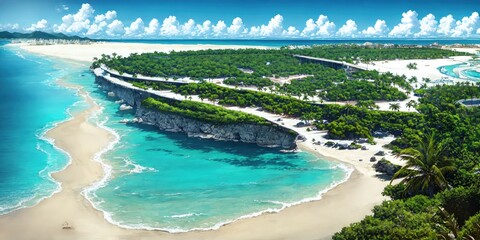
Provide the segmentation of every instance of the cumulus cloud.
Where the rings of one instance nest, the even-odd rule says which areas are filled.
[[[175,16],[170,16],[167,18],[165,18],[161,26],[160,30],[160,34],[163,36],[175,36],[179,34],[179,23]]]
[[[93,15],[94,11],[95,11],[90,4],[86,3],[81,5],[81,7],[76,14],[69,14],[62,17],[62,24],[58,25],[54,25],[54,31],[56,32],[73,33],[77,33],[81,32],[90,28],[90,22],[89,18]]]
[[[196,28],[196,24],[194,20],[192,19],[190,19],[182,25],[180,29],[181,29],[181,33],[180,34],[188,36],[195,36],[197,33]]]
[[[343,37],[355,37],[357,33],[357,26],[356,22],[350,19],[351,20],[347,20],[345,24],[338,30],[337,35]]]
[[[112,10],[113,11],[108,11],[104,14],[100,14],[96,16],[95,17],[95,23],[99,23],[103,21],[109,21],[115,19],[117,15],[116,11]]]
[[[119,20],[115,19],[114,21],[107,26],[106,34],[113,37],[123,36],[124,32],[125,34],[124,24]]]
[[[475,29],[479,24],[479,16],[478,12],[474,12],[468,17],[463,17],[461,21],[460,20],[456,22],[456,26],[452,33],[452,37],[467,37],[474,33]]]
[[[202,23],[204,24],[197,24],[197,26],[196,26],[198,30],[198,35],[203,36],[207,35],[209,34],[211,30],[212,22],[209,20],[207,20]]]
[[[362,31],[362,34],[368,37],[380,37],[385,35],[388,31],[389,30],[387,25],[385,21],[380,19],[378,19],[375,24],[374,26],[371,26],[366,29]]]
[[[468,16],[462,17],[456,20],[451,14],[438,19],[432,14],[428,14],[419,20],[417,12],[411,10],[403,12],[400,22],[390,30],[384,20],[378,19],[374,25],[360,31],[354,19],[349,19],[337,30],[336,24],[325,15],[319,15],[317,19],[308,19],[305,23],[305,27],[300,29],[295,26],[283,27],[284,19],[282,15],[278,14],[272,17],[267,23],[247,27],[241,17],[235,17],[228,25],[222,18],[214,23],[208,19],[203,22],[196,22],[193,18],[181,23],[175,16],[169,16],[161,22],[154,17],[148,24],[139,17],[134,22],[124,23],[117,18],[117,12],[112,10],[94,16],[95,11],[90,4],[84,3],[76,12],[64,15],[59,23],[52,26],[44,19],[27,26],[22,26],[22,29],[31,31],[38,30],[51,30],[68,34],[83,35],[91,37],[164,37],[239,38],[247,37],[260,38],[271,38],[282,37],[293,38],[300,37],[307,38],[340,37],[345,38],[362,36],[367,37],[434,37],[438,36],[445,37],[468,37],[480,35],[480,17],[477,11]],[[0,30],[15,30],[20,29],[19,24],[0,24]],[[64,12],[69,10],[67,6],[58,5]]]
[[[271,37],[280,36],[283,32],[284,31],[283,26],[283,16],[279,14],[277,14],[277,15],[270,19],[270,20],[267,25],[255,26],[251,27],[250,30],[249,35],[253,36],[262,37]]]
[[[129,36],[138,37],[143,36],[145,30],[145,26],[143,21],[141,18],[137,18],[134,22],[131,23],[129,27],[125,27],[125,36]]]
[[[47,20],[43,19],[41,20],[40,20],[36,23],[32,24],[29,28],[25,29],[28,31],[34,31],[43,30],[47,29],[48,24]]]
[[[402,13],[402,18],[400,23],[393,28],[389,35],[393,37],[409,37],[413,35],[417,30],[419,26],[418,13],[415,11],[410,10],[407,12]]]
[[[232,24],[228,27],[227,32],[232,36],[237,36],[237,35],[245,33],[245,28],[243,22],[243,20],[239,17],[235,17],[237,18],[233,19]]]
[[[287,28],[288,29],[283,31],[282,35],[288,37],[296,37],[298,36],[300,32],[295,27],[291,26],[290,26]]]
[[[20,29],[20,25],[18,24],[12,24],[9,23],[5,24],[0,24],[0,30],[8,30],[6,31],[16,30]]]
[[[455,20],[452,15],[448,15],[448,16],[443,17],[440,19],[437,31],[437,33],[447,36],[450,35],[451,31],[455,28]]]
[[[317,37],[315,36],[324,37],[328,37],[334,34],[335,33],[335,29],[336,27],[334,23],[328,20],[328,17],[324,15],[320,15],[316,22],[312,19],[307,20],[306,25],[301,34],[302,36],[307,37]]]
[[[224,21],[219,20],[216,25],[213,25],[212,27],[213,35],[215,36],[219,36],[224,35],[227,28],[227,27]]]
[[[145,27],[145,35],[150,36],[158,34],[159,30],[159,25],[160,27],[159,21],[155,18],[153,18],[149,23],[147,27]]]
[[[90,25],[86,34],[86,35],[90,36],[95,35],[101,33],[103,33],[103,29],[114,19],[115,19],[117,15],[116,11],[112,10],[113,11],[108,11],[104,14],[100,14],[95,16],[94,21],[94,23]]]
[[[420,32],[416,33],[415,36],[425,37],[426,36],[432,36],[436,33],[437,29],[437,22],[434,15],[432,14],[428,14],[428,15],[421,19],[420,22]]]

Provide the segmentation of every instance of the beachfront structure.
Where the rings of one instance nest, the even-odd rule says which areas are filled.
[[[322,58],[300,55],[293,55],[293,56],[301,61],[301,62],[316,63],[320,64],[327,67],[333,68],[337,70],[339,69],[343,69],[348,72],[352,72],[368,70],[366,68],[352,64],[341,61],[334,60]]]

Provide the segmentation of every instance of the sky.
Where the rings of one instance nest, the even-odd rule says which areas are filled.
[[[76,0],[0,0],[0,30],[26,32],[38,30],[49,32],[56,32],[93,38],[109,38],[190,39],[259,39],[264,38],[279,39],[288,38],[299,39],[402,38],[457,38],[480,39],[480,0],[302,0],[156,0]]]

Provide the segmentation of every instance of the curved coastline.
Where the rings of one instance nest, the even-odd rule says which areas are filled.
[[[296,238],[327,237],[347,224],[362,218],[371,211],[369,207],[365,208],[364,202],[368,202],[368,206],[372,206],[380,202],[383,198],[368,199],[339,210],[351,210],[362,206],[362,212],[354,216],[349,216],[343,223],[334,223],[335,228],[331,230],[331,224],[328,218],[324,220],[327,224],[323,227],[322,220],[312,223],[322,225],[311,230],[312,222],[317,216],[306,217],[310,223],[298,219],[306,218],[301,214],[309,213],[314,208],[318,214],[318,209],[328,210],[319,203],[327,201],[326,205],[331,208],[331,204],[335,204],[335,197],[344,196],[342,203],[348,202],[351,197],[348,191],[355,192],[355,184],[359,184],[362,178],[363,184],[369,182],[366,187],[374,180],[376,184],[380,182],[362,173],[352,169],[344,180],[319,193],[314,199],[303,200],[289,206],[284,206],[278,211],[269,211],[257,213],[228,222],[215,227],[216,231],[203,231],[211,229],[195,229],[183,234],[167,235],[159,231],[150,231],[126,230],[109,224],[101,218],[102,212],[96,211],[87,196],[88,188],[107,180],[110,176],[105,168],[108,164],[101,162],[101,155],[111,149],[118,140],[108,128],[97,122],[96,126],[92,126],[89,122],[93,115],[102,110],[90,97],[89,108],[64,121],[48,131],[47,135],[56,140],[54,144],[68,153],[68,148],[61,141],[61,134],[57,136],[54,131],[59,131],[73,122],[79,127],[84,126],[93,131],[92,127],[96,127],[98,132],[108,139],[104,146],[93,154],[91,158],[83,159],[82,164],[97,165],[94,176],[95,180],[78,189],[78,183],[72,188],[64,188],[35,207],[18,211],[0,218],[0,232],[0,236],[15,236],[11,230],[7,231],[1,230],[6,226],[15,226],[11,229],[18,229],[22,224],[15,223],[3,224],[18,216],[28,218],[37,212],[52,209],[52,204],[47,202],[57,201],[61,203],[60,195],[75,192],[79,193],[80,198],[86,199],[88,203],[77,197],[72,196],[75,204],[81,208],[76,210],[77,214],[82,210],[87,211],[84,215],[88,220],[79,221],[78,225],[73,221],[74,227],[78,226],[79,232],[75,234],[91,234],[88,236],[120,236],[135,239],[139,237],[148,239],[158,237],[159,235],[173,237],[180,239],[189,239],[193,237],[201,239],[249,239],[260,236],[264,238],[277,238],[281,236],[298,236]],[[67,170],[74,165],[78,165],[78,156],[69,154],[72,161],[61,171],[51,175],[63,184],[69,185],[74,179],[65,176]],[[69,234],[60,229],[60,223],[48,222],[40,225],[48,224],[47,230],[62,235]],[[272,218],[283,224],[286,229],[264,233],[265,229],[273,229],[278,228],[278,223],[272,223]],[[292,221],[287,216],[293,215],[295,219],[303,222],[297,226],[286,226],[286,222]],[[301,147],[305,150],[310,150],[319,155],[317,150]],[[82,96],[88,103],[88,93]],[[380,187],[370,187],[375,193]],[[342,162],[350,164],[349,161],[335,160]],[[41,227],[32,225],[33,230]],[[239,228],[250,232],[240,232]],[[280,212],[276,214],[266,214],[265,213]],[[383,182],[378,185],[383,189]],[[51,216],[58,220],[58,216]],[[39,239],[48,239],[47,235],[43,238]],[[90,220],[94,223],[85,223]],[[331,156],[325,158],[332,160]],[[253,235],[249,233],[256,233],[259,235]],[[31,223],[39,223],[37,220]],[[94,158],[95,162],[90,160]],[[318,233],[319,230],[324,232]]]
[[[53,153],[43,148],[40,143],[36,143],[36,149],[47,156],[47,165],[37,173],[44,180],[55,184],[55,188],[46,190],[37,187],[33,195],[32,195],[20,200],[14,204],[0,208],[0,216],[9,214],[22,209],[34,207],[44,200],[50,198],[57,193],[62,191],[61,183],[57,181],[53,176],[54,174],[62,171],[71,164],[71,154],[56,146],[53,139],[47,136],[48,132],[63,123],[73,119],[73,115],[71,111],[78,103],[83,102],[83,100],[79,99],[67,107],[64,111],[66,119],[49,122],[42,127],[36,130],[35,137],[42,142],[50,146],[57,152],[64,156],[65,163],[59,168],[56,166],[51,166],[48,162]],[[72,87],[68,87],[64,86],[60,83],[65,76],[63,74],[63,68],[56,66],[55,61],[48,57],[40,60],[25,57],[26,51],[16,47],[12,47],[7,45],[14,54],[26,61],[30,61],[42,65],[53,62],[54,64],[51,72],[47,72],[48,78],[40,83],[50,87],[66,89],[73,92],[75,96],[80,97],[79,89]]]

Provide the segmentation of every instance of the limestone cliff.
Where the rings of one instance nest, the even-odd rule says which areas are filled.
[[[122,81],[115,81],[97,74],[96,81],[101,88],[109,92],[111,96],[115,95],[126,103],[134,108],[136,117],[141,120],[142,123],[156,126],[161,130],[177,132],[184,132],[190,136],[229,141],[236,141],[248,143],[254,143],[260,146],[271,147],[280,147],[286,149],[292,149],[296,148],[296,139],[298,134],[288,129],[274,123],[267,125],[246,123],[224,124],[216,124],[195,120],[181,115],[163,112],[156,110],[148,109],[142,106],[142,101],[149,97],[159,98],[160,97],[141,89],[130,87]]]

